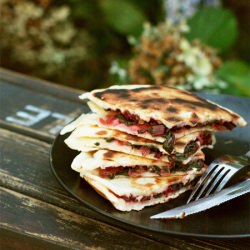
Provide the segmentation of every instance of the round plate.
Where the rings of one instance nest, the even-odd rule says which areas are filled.
[[[250,236],[250,227],[249,223],[250,219],[250,195],[247,194],[225,203],[217,207],[212,208],[203,212],[188,216],[183,219],[159,220],[153,220],[148,217],[174,207],[185,204],[187,198],[190,193],[188,192],[176,199],[166,203],[145,208],[141,211],[121,212],[117,210],[105,199],[93,190],[84,180],[80,178],[78,173],[72,170],[70,166],[73,159],[79,152],[74,151],[70,149],[65,145],[64,140],[68,135],[64,136],[58,135],[52,147],[50,158],[53,172],[59,181],[65,189],[84,204],[96,211],[117,221],[124,223],[132,227],[141,228],[155,232],[194,237],[225,238],[237,238]],[[206,150],[206,158],[208,162],[220,155],[225,154],[241,155],[247,152],[250,148],[250,127],[248,126],[243,128],[237,127],[233,131],[217,133],[217,142],[213,150]],[[199,94],[199,95],[231,109],[241,114],[247,121],[250,125],[250,114],[249,110],[250,104],[250,99],[225,95]]]

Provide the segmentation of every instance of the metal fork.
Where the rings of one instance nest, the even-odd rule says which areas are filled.
[[[203,197],[205,197],[212,193],[218,192],[224,187],[228,184],[231,184],[237,180],[241,176],[247,173],[250,169],[250,150],[243,156],[236,156],[224,155],[218,158],[211,163],[205,172],[196,185],[187,202],[188,203],[193,200],[197,200]]]

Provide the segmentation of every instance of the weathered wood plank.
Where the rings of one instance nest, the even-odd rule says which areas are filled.
[[[163,244],[145,238],[104,224],[66,210],[18,193],[7,189],[1,188],[1,223],[5,228],[23,232],[28,235],[41,239],[48,240],[73,249],[82,249],[86,248],[97,249],[136,249],[140,248],[145,249],[159,249],[164,248]]]
[[[19,190],[19,192],[25,193],[42,200],[55,204],[61,204],[62,207],[69,203],[75,208],[79,207],[79,202],[69,196],[67,192],[63,190],[51,172],[49,164],[49,159],[50,145],[44,142],[20,135],[6,130],[0,129],[0,145],[2,157],[1,158],[1,165],[0,174],[1,172],[0,184],[8,188],[15,190]],[[83,205],[83,211],[87,209]]]
[[[179,238],[172,236],[158,234],[149,232],[134,228],[128,227],[115,221],[111,221],[107,218],[92,211],[84,206],[68,194],[57,182],[49,168],[49,154],[50,146],[49,144],[2,129],[0,129],[0,146],[2,150],[1,167],[0,172],[0,184],[5,187],[35,198],[40,200],[88,217],[127,229],[158,241],[164,242],[170,246],[180,249],[186,248],[195,249],[199,249],[203,248],[208,249],[223,249],[226,247],[230,247],[227,249],[236,249],[239,245],[243,248],[247,249],[248,243],[246,240],[236,240],[232,241],[226,240],[208,240]]]
[[[7,82],[0,82],[0,97],[1,103],[0,116],[0,120],[10,125],[23,127],[25,129],[29,128],[35,132],[38,131],[54,137],[64,126],[83,112],[88,110],[85,104],[70,101],[46,94],[34,91],[24,87],[11,84]],[[78,97],[76,94],[76,100]]]
[[[50,145],[46,143],[8,131],[0,129],[1,136],[0,141],[0,147],[2,148],[2,152],[4,156],[1,163],[0,178],[0,184],[5,187],[23,193],[41,200],[47,202],[92,218],[97,218],[100,220],[110,223],[109,219],[87,208],[72,197],[59,185],[49,168],[49,155]],[[118,224],[118,223],[112,222]]]
[[[43,250],[47,249],[52,250],[67,250],[72,249],[67,247],[61,246],[57,243],[57,244],[53,243],[50,241],[42,239],[39,239],[35,237],[28,235],[24,233],[13,230],[10,230],[2,227],[0,230],[1,241],[0,246],[1,244],[1,249],[12,250]]]
[[[38,93],[42,93],[56,97],[60,99],[63,99],[75,102],[79,102],[77,96],[84,91],[60,85],[44,80],[29,76],[6,69],[2,68],[0,68],[0,83],[3,82],[8,82],[12,84],[20,86],[27,89],[32,90]]]
[[[42,141],[52,144],[55,138],[54,139],[54,135],[38,130],[33,130],[32,128],[26,127],[12,123],[11,125],[7,122],[0,120],[0,128],[1,128],[12,131],[16,133],[36,139]]]

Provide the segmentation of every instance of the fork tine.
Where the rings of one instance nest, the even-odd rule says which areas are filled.
[[[215,192],[217,192],[221,191],[231,178],[236,172],[236,170],[234,169],[230,169],[226,175],[227,176],[223,176],[226,178],[223,178],[221,182],[217,188],[216,188]]]
[[[214,182],[212,181],[217,178],[217,177],[223,169],[219,166],[221,165],[216,165],[213,169],[213,171],[211,171],[211,174],[206,180],[203,184],[203,185],[200,191],[196,197],[195,196],[195,200],[198,200],[204,193],[207,188],[209,188],[209,185]]]
[[[217,168],[218,164],[216,161],[214,162],[212,162],[206,170],[204,174],[197,183],[188,200],[187,203],[188,204],[198,192],[200,188],[201,188],[203,183],[207,180],[207,177],[208,179],[210,175],[211,177],[211,173]]]
[[[234,156],[224,155],[212,162],[206,170],[203,175],[197,183],[194,189],[188,199],[187,204],[194,200],[198,200],[202,196],[207,196],[213,192],[218,192],[230,181],[236,180],[236,177],[244,174],[250,171],[250,150],[245,155],[245,157],[241,156]]]
[[[211,193],[218,184],[220,185],[222,183],[220,183],[224,178],[225,182],[226,185],[228,178],[228,174],[230,171],[230,169],[224,168],[222,168],[222,169],[219,173],[213,180],[211,178],[210,182],[211,184],[210,188],[209,188],[204,196],[206,197],[207,196]],[[216,189],[217,191],[217,188]]]

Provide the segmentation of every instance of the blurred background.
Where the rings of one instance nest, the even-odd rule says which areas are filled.
[[[243,96],[250,96],[250,0],[205,0],[201,1],[195,0],[119,0],[60,0],[0,0],[0,66],[5,68],[65,85],[75,88],[86,90],[108,86],[114,84],[161,84],[194,91],[203,91],[217,93],[226,93]]]

